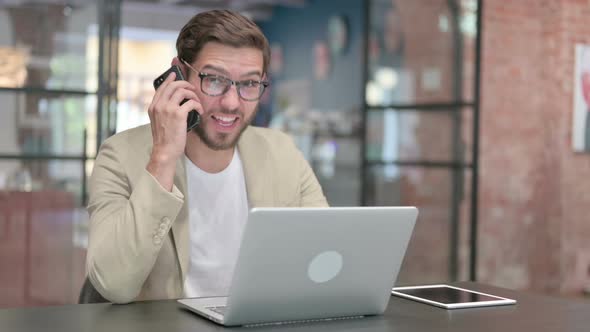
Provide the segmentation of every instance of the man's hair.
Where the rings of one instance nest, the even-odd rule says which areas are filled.
[[[263,73],[266,73],[270,60],[270,49],[268,41],[260,29],[254,22],[242,15],[228,10],[212,10],[195,15],[181,30],[176,42],[176,47],[179,58],[192,63],[206,43],[210,42],[214,42],[233,47],[249,47],[261,50],[263,55]]]

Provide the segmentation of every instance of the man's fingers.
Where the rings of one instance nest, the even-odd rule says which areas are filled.
[[[176,73],[171,72],[166,78],[162,84],[158,87],[150,105],[148,108],[148,114],[152,120],[155,112],[162,112],[167,110],[174,111],[178,110],[180,103],[185,99],[193,99],[198,100],[198,97],[196,93],[196,88],[189,82],[182,80],[175,81]],[[198,103],[199,107],[200,103]]]
[[[173,94],[179,89],[185,89],[195,91],[195,87],[190,83],[186,81],[173,81],[175,82],[170,82],[163,90],[158,102],[161,100],[166,102],[170,100]]]
[[[154,100],[154,104],[157,103],[160,98],[166,89],[167,86],[174,81],[176,77],[176,73],[175,72],[171,72],[166,78],[162,84],[156,89],[156,92],[153,99]]]
[[[193,99],[199,101],[199,99],[195,92],[192,90],[181,88],[182,89],[177,89],[173,94],[170,99],[170,103],[174,105],[180,105],[180,104],[183,100],[188,99],[188,100]]]
[[[201,103],[193,99],[190,99],[184,104],[180,107],[179,112],[180,113],[185,114],[185,119],[186,117],[186,113],[187,115],[190,111],[195,110],[200,114],[202,114],[202,107]]]

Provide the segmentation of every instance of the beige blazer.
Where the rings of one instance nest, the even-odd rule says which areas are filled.
[[[183,157],[177,163],[173,192],[166,191],[145,169],[150,157],[152,146],[151,130],[149,124],[117,134],[106,140],[100,148],[89,183],[89,210],[90,218],[89,245],[86,266],[89,279],[102,296],[115,303],[125,303],[138,300],[182,298],[183,286],[189,264],[189,240],[186,177]],[[288,136],[278,131],[262,128],[248,127],[237,144],[244,169],[249,207],[311,207],[328,205],[321,188],[310,166]]]

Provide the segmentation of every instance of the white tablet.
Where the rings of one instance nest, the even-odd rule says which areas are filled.
[[[487,306],[491,306],[515,304],[516,300],[501,297],[489,294],[443,284],[437,285],[414,286],[404,287],[394,287],[391,294],[413,300],[444,308],[449,309],[467,308]]]

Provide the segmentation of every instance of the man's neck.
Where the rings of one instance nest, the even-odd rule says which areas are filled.
[[[194,164],[202,170],[208,173],[219,173],[228,167],[233,157],[235,147],[224,150],[214,150],[209,148],[196,134],[191,132],[192,133],[188,133],[187,141],[185,151],[187,158]]]

